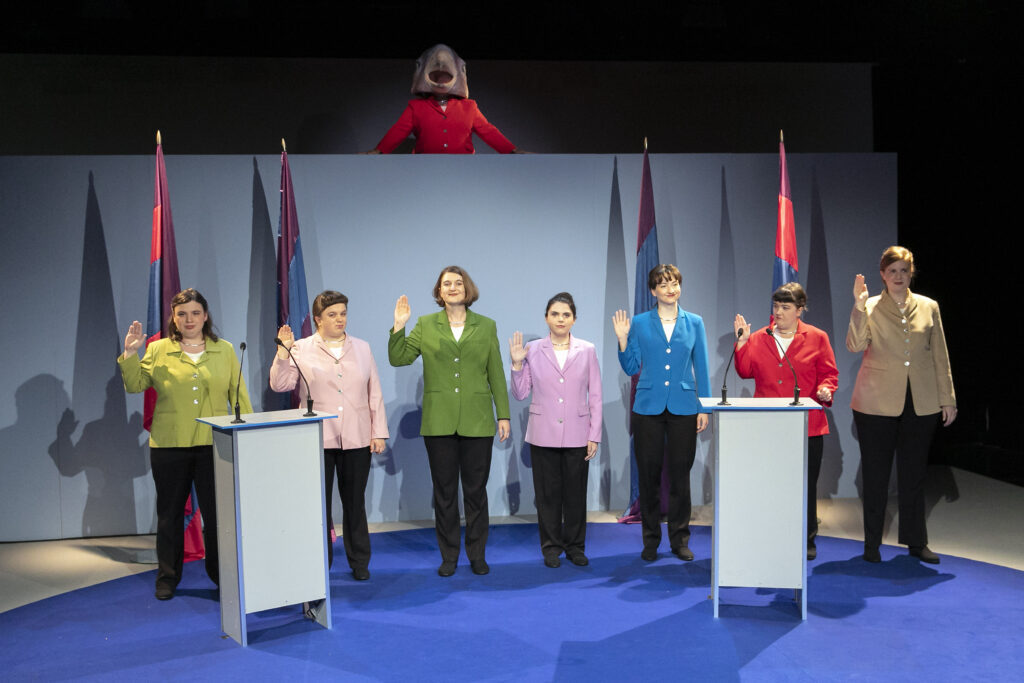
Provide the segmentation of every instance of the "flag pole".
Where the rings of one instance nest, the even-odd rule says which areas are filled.
[[[784,143],[783,132],[782,128],[781,130],[780,128],[780,143]]]
[[[161,134],[159,128],[156,133],[156,141],[157,145],[161,145]]]
[[[286,146],[285,139],[283,138],[281,139],[282,151],[286,153]]]

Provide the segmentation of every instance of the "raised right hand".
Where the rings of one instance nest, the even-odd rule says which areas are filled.
[[[400,329],[404,328],[411,316],[411,309],[406,295],[401,295],[397,300],[394,313],[394,324],[393,331],[397,332]]]
[[[631,325],[631,320],[627,311],[623,310],[617,310],[613,316],[613,326],[615,334],[621,344],[625,344]]]
[[[744,317],[738,313],[734,320],[734,332],[736,336],[737,343],[741,345],[750,339],[750,324],[746,322]]]
[[[866,302],[869,296],[868,290],[865,283],[865,277],[861,274],[857,274],[855,277],[855,282],[853,290],[856,305],[860,310],[864,310]]]
[[[523,344],[523,339],[521,331],[516,331],[509,340],[510,348],[510,356],[514,370],[521,370],[523,362],[527,355],[527,352]]]
[[[124,357],[126,358],[138,351],[145,341],[145,336],[140,322],[136,320],[131,325],[125,338],[124,349]]]
[[[294,343],[294,335],[289,325],[285,324],[278,329],[277,338],[280,339],[285,348],[283,349],[278,347],[277,356],[283,359],[287,359],[289,356],[286,350],[291,348]]]

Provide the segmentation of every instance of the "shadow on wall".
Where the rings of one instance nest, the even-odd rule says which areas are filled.
[[[613,162],[610,195],[606,260],[606,275],[601,367],[603,384],[602,388],[603,404],[602,446],[600,455],[599,498],[601,509],[610,509],[613,487],[621,486],[631,467],[628,435],[625,444],[626,453],[617,455],[617,462],[624,463],[626,467],[618,467],[619,477],[615,476],[616,469],[612,464],[612,450],[609,438],[609,424],[614,418],[622,416],[621,424],[615,424],[615,431],[629,435],[629,379],[621,372],[617,356],[618,344],[610,320],[616,310],[630,310],[626,252],[618,172],[618,158],[614,157]],[[626,481],[626,486],[631,486],[631,481]]]
[[[290,408],[292,394],[275,392],[269,388],[269,370],[276,353],[276,345],[273,341],[277,334],[277,281],[274,233],[263,184],[257,161],[254,156],[253,167],[251,243],[246,337],[248,341],[250,363],[249,386],[254,411],[270,411]]]
[[[833,301],[830,280],[830,264],[828,256],[827,234],[816,168],[812,167],[810,231],[810,241],[806,285],[808,304],[802,316],[804,321],[817,327],[825,332],[832,343],[834,352],[841,352],[845,345],[845,329],[841,331],[843,336],[837,337],[833,322]],[[839,481],[844,471],[844,455],[831,408],[826,408],[825,412],[831,432],[823,437],[823,460],[817,486],[818,498],[832,498],[838,493]],[[852,388],[853,378],[840,377],[840,387],[845,385]]]
[[[143,433],[141,414],[135,413],[128,419],[126,397],[115,359],[122,349],[116,318],[103,225],[93,175],[90,171],[85,220],[78,322],[74,348],[75,358],[71,406],[64,411],[57,426],[56,437],[48,451],[62,477],[69,478],[85,473],[87,489],[83,511],[69,509],[72,502],[68,493],[74,487],[63,485],[61,496],[63,536],[80,535],[84,537],[151,532],[151,526],[136,524],[134,479],[147,475],[149,469],[145,449],[139,442]],[[105,396],[101,416],[86,423],[76,441],[74,437],[81,417],[95,415],[99,396]],[[79,520],[78,532],[73,532],[70,525]]]

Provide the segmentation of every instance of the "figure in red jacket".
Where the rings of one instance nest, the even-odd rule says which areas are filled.
[[[499,153],[513,153],[519,151],[502,133],[483,116],[474,100],[469,99],[465,63],[449,46],[438,44],[425,51],[417,61],[411,92],[414,96],[399,119],[370,153],[390,153],[412,133],[416,139],[414,154],[473,154],[472,134],[476,133],[480,138]]]

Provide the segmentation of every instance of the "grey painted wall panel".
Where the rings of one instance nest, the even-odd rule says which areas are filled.
[[[631,300],[641,156],[482,155],[474,157],[291,156],[310,297],[327,287],[350,295],[350,332],[371,342],[381,374],[392,437],[387,452],[375,457],[367,496],[370,521],[430,518],[430,473],[418,431],[421,365],[392,369],[386,361],[386,341],[396,297],[407,293],[415,316],[437,310],[429,292],[440,267],[454,262],[468,268],[483,295],[473,309],[496,319],[503,348],[517,328],[529,338],[544,334],[543,306],[549,296],[564,289],[575,295],[580,316],[574,332],[598,345],[605,387],[605,439],[591,471],[589,507],[617,510],[626,505],[629,488],[627,413],[621,397],[629,385],[616,364],[609,319],[614,309]],[[15,340],[8,369],[0,380],[0,488],[0,541],[151,532],[156,527],[145,435],[137,426],[142,397],[117,391],[114,356],[130,321],[145,318],[153,184],[153,157],[0,157],[0,262],[7,294],[0,302],[4,339]],[[662,260],[677,262],[684,275],[683,307],[703,315],[709,332],[713,387],[719,388],[736,311],[760,325],[767,319],[775,229],[777,155],[652,155],[653,180]],[[892,154],[804,155],[789,155],[802,283],[813,277],[807,320],[831,333],[841,372],[819,495],[855,496],[859,458],[847,406],[858,359],[843,348],[853,273],[873,273],[878,255],[896,237],[896,160]],[[231,342],[248,341],[245,374],[257,403],[268,374],[264,358],[276,330],[265,322],[265,300],[249,298],[267,274],[251,272],[253,238],[253,156],[171,156],[167,163],[182,283],[206,294],[218,329]],[[492,515],[534,512],[529,450],[523,446],[527,403],[512,401],[513,440],[495,446],[489,490]],[[278,216],[279,156],[255,157],[265,215],[255,229],[264,250]],[[703,436],[692,476],[695,501],[710,501],[710,434]],[[732,395],[751,394],[753,384],[730,378]]]

